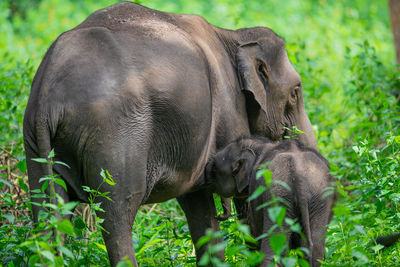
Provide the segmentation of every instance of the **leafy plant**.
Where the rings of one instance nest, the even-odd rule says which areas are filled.
[[[20,217],[16,219],[4,213],[3,217],[9,220],[14,231],[10,232],[0,231],[0,240],[4,241],[8,243],[6,247],[7,255],[0,263],[14,266],[23,264],[33,266],[38,264],[49,266],[92,264],[97,263],[101,255],[104,263],[108,262],[105,253],[104,244],[99,240],[100,234],[97,229],[102,229],[100,224],[101,220],[96,218],[96,233],[91,232],[88,226],[81,217],[76,217],[73,225],[69,219],[73,214],[72,210],[77,206],[78,202],[71,202],[65,203],[63,199],[57,192],[55,188],[57,185],[67,190],[65,182],[52,171],[55,164],[67,165],[62,162],[53,160],[55,155],[53,149],[49,154],[47,159],[41,158],[31,159],[40,163],[49,164],[51,171],[49,175],[41,178],[42,185],[41,189],[31,190],[32,198],[44,199],[42,203],[32,202],[26,199],[27,205],[36,205],[40,207],[37,223],[26,227]],[[96,198],[100,196],[110,200],[107,196],[108,192],[102,193],[98,192],[102,184],[95,190],[85,188],[89,194],[90,206],[93,212],[102,211],[100,204],[95,202]],[[108,172],[102,170],[101,175],[106,183],[111,185],[115,184],[111,176]],[[93,243],[84,241],[90,239]],[[8,185],[7,181],[2,183]]]

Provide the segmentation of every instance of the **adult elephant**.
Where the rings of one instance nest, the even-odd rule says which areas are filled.
[[[68,192],[57,189],[66,201],[73,200],[87,201],[87,195],[82,189],[82,184],[97,189],[102,180],[99,174],[101,168],[106,169],[115,177],[116,186],[103,185],[102,190],[110,192],[113,202],[104,200],[102,206],[105,210],[103,227],[108,231],[103,234],[111,265],[115,264],[126,255],[136,264],[131,235],[135,215],[140,205],[177,198],[187,217],[193,241],[197,241],[205,232],[206,228],[218,229],[212,193],[198,187],[201,182],[201,174],[210,154],[238,137],[253,134],[265,135],[275,140],[284,136],[284,127],[296,125],[307,133],[300,137],[307,146],[316,147],[315,137],[304,107],[301,89],[301,79],[290,63],[286,54],[284,41],[268,28],[250,28],[233,31],[219,28],[209,24],[203,18],[193,15],[179,15],[161,12],[128,2],[123,2],[95,12],[75,28],[60,35],[47,52],[34,78],[24,120],[24,136],[30,189],[40,188],[39,178],[49,173],[49,168],[30,159],[47,156],[51,148],[55,149],[56,159],[66,163],[72,168],[56,165],[53,170],[67,182]],[[205,248],[196,249],[198,260]],[[39,207],[33,206],[36,219]]]

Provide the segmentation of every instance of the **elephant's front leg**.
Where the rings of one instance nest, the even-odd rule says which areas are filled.
[[[205,190],[200,190],[195,192],[189,193],[185,195],[178,198],[178,201],[182,208],[185,213],[188,223],[191,234],[192,240],[195,245],[200,238],[205,235],[205,233],[208,228],[212,228],[214,231],[218,231],[219,227],[218,222],[216,218],[216,210],[212,193]],[[199,261],[204,253],[206,253],[207,247],[205,245],[200,248],[196,247],[196,252],[197,262]],[[224,251],[220,251],[216,256],[224,261]],[[214,243],[221,241],[219,240],[215,240]]]

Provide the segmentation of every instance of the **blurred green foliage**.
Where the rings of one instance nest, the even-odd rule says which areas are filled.
[[[255,26],[266,26],[271,28],[286,40],[289,57],[302,77],[306,108],[315,130],[321,151],[331,162],[333,174],[339,179],[337,186],[340,195],[333,220],[327,233],[326,266],[365,265],[386,266],[399,264],[400,243],[384,251],[372,241],[379,235],[400,231],[400,184],[398,178],[400,171],[400,109],[399,104],[400,76],[394,63],[395,58],[388,14],[388,4],[386,0],[307,0],[303,1],[255,0],[250,1],[228,0],[208,0],[200,1],[178,0],[143,0],[138,2],[152,8],[167,12],[199,14],[215,25],[232,29]],[[91,13],[119,1],[99,0],[3,0],[0,4],[0,147],[17,146],[17,155],[23,155],[22,140],[22,118],[34,73],[47,49],[59,34],[77,25]],[[143,207],[137,217],[133,235],[138,260],[145,266],[184,265],[194,265],[193,248],[183,213],[174,200],[151,207]],[[243,245],[243,231],[238,231],[234,217],[222,224],[231,241],[226,246],[227,261],[233,265],[243,264],[243,256],[237,248]],[[22,242],[29,229],[13,225],[9,230],[0,231],[0,243],[3,253],[11,253],[7,245],[1,246],[2,242],[12,237],[14,245]]]

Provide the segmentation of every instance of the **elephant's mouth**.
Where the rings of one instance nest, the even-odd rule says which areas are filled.
[[[290,134],[288,127],[283,124],[280,124],[280,126],[278,126],[273,129],[267,125],[266,126],[266,136],[272,140],[273,141],[279,141],[284,139],[285,137],[286,136]]]

